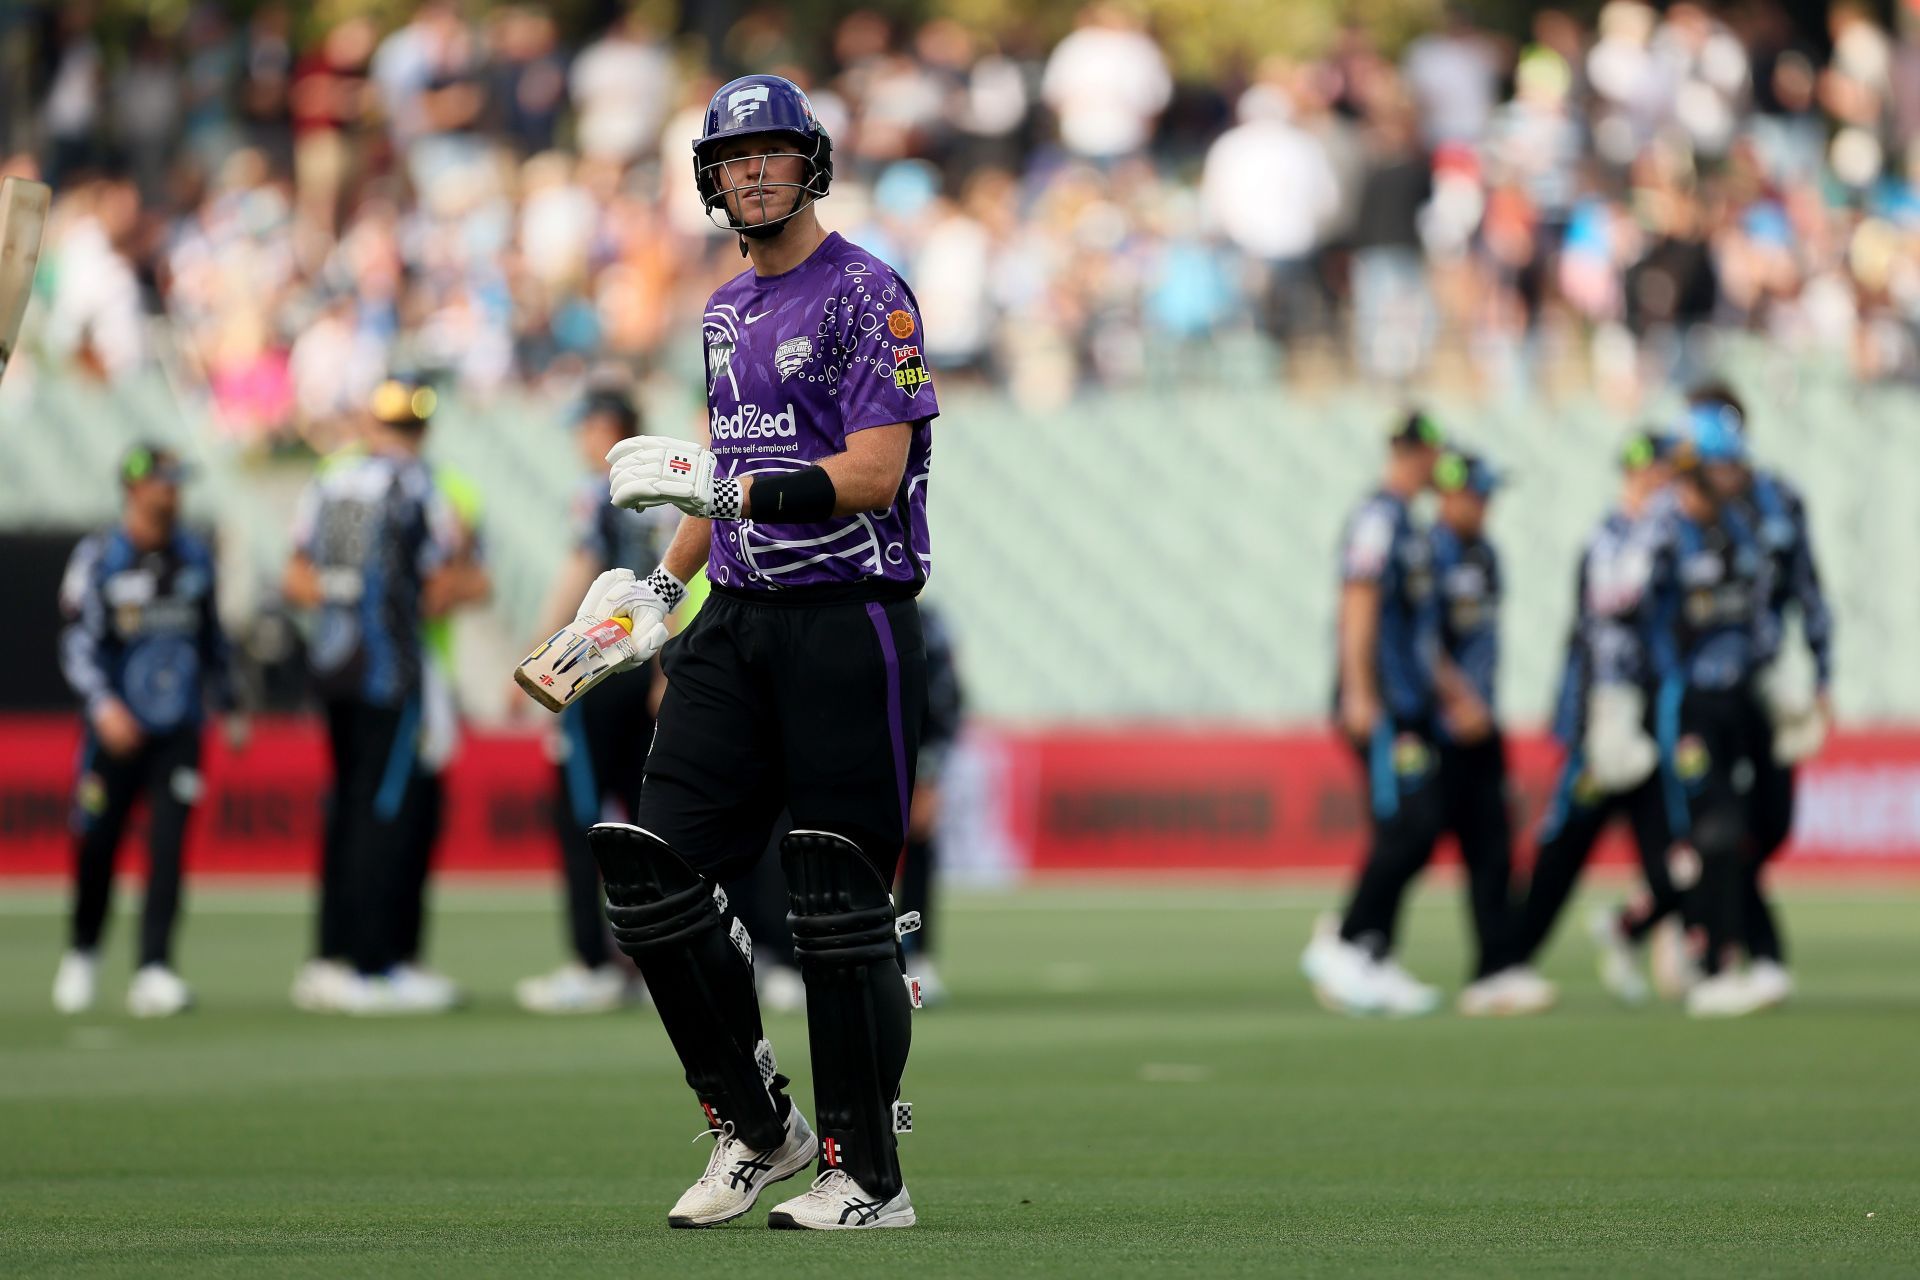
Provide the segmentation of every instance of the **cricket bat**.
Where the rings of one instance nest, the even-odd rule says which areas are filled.
[[[43,232],[51,201],[51,189],[45,184],[10,176],[0,181],[0,378],[4,378],[31,293]]]
[[[615,671],[616,658],[607,654],[632,632],[629,618],[613,616],[582,632],[568,624],[539,646],[520,663],[514,673],[515,682],[542,706],[557,714]]]

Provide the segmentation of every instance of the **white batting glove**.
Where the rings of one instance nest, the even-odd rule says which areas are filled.
[[[741,489],[738,480],[716,477],[717,459],[711,450],[691,442],[656,436],[639,436],[620,441],[605,455],[610,467],[611,499],[614,505],[637,510],[669,504],[694,517],[717,519],[739,519],[741,510]]]
[[[1773,727],[1772,754],[1776,763],[1783,765],[1798,764],[1817,755],[1825,742],[1829,726],[1819,699],[1811,664],[1803,660],[1796,662],[1784,656],[1771,664],[1759,678],[1759,690]]]
[[[1639,689],[1628,684],[1598,684],[1589,692],[1587,726],[1583,745],[1589,778],[1605,793],[1614,794],[1631,790],[1652,774],[1659,760],[1658,748],[1643,726],[1644,696]]]
[[[573,628],[581,635],[607,636],[606,642],[597,641],[617,672],[642,666],[663,647],[670,635],[664,620],[685,595],[685,587],[663,569],[657,569],[645,579],[638,579],[632,570],[620,567],[600,574],[590,587],[576,615]],[[603,628],[609,620],[625,620],[625,635],[617,634],[619,627]]]

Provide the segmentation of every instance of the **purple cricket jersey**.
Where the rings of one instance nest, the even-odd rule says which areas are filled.
[[[703,321],[711,440],[721,476],[739,477],[794,471],[844,450],[848,436],[866,428],[904,422],[914,426],[903,484],[890,509],[806,524],[714,520],[708,564],[709,579],[718,587],[758,591],[871,583],[878,594],[918,588],[931,571],[926,505],[930,466],[931,421],[940,411],[925,360],[919,312],[911,291],[888,264],[832,232],[799,267],[767,278],[748,269],[712,294]]]

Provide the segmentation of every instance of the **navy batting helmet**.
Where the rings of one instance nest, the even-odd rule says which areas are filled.
[[[696,183],[710,218],[732,231],[755,239],[774,236],[785,221],[828,192],[833,172],[831,140],[803,91],[789,80],[773,75],[750,75],[728,82],[715,93],[706,112],[702,136],[693,142]],[[800,183],[765,183],[746,180],[749,170],[737,169],[724,187],[720,176],[727,163],[712,159],[720,144],[744,137],[772,134],[793,138],[795,150],[772,154],[796,156],[806,163]],[[727,186],[795,187],[794,207],[779,217],[746,223],[726,207]],[[731,163],[764,166],[767,155]]]

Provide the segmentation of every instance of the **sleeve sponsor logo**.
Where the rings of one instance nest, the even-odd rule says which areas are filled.
[[[892,348],[894,364],[893,381],[897,388],[911,397],[916,397],[920,389],[931,382],[931,376],[926,367],[917,346],[907,345]],[[896,316],[905,315],[901,312],[895,312]]]
[[[888,329],[894,338],[903,340],[912,336],[915,331],[915,322],[913,316],[905,310],[893,310],[887,318]]]

